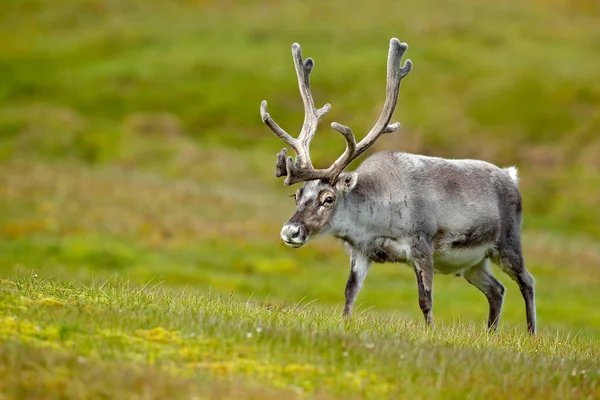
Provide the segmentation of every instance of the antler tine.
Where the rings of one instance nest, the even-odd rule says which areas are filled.
[[[389,124],[397,103],[401,80],[412,71],[412,63],[410,59],[406,60],[405,65],[400,67],[401,60],[408,47],[407,43],[402,43],[396,38],[391,38],[388,56],[387,73],[386,98],[381,115],[375,125],[365,137],[357,145],[354,140],[354,136],[350,128],[335,122],[332,124],[332,128],[343,134],[347,142],[347,146],[346,150],[334,163],[330,168],[330,172],[328,178],[329,181],[335,181],[339,175],[353,160],[357,158],[370,148],[382,134],[393,132],[400,128],[400,123]]]
[[[273,120],[268,112],[267,101],[263,100],[260,107],[260,113],[262,121],[287,145],[295,149],[296,145],[296,140],[284,130]]]
[[[330,104],[326,104],[320,109],[315,109],[314,101],[310,89],[310,74],[314,65],[314,60],[310,57],[303,61],[301,48],[298,43],[293,43],[292,48],[293,58],[298,79],[299,89],[303,101],[305,112],[305,117],[301,132],[297,140],[299,152],[296,151],[298,158],[297,163],[303,167],[312,168],[312,163],[310,159],[310,144],[316,132],[319,121],[331,108]]]
[[[287,148],[283,148],[277,155],[276,168],[276,177],[286,176],[287,174],[286,160],[287,158]]]

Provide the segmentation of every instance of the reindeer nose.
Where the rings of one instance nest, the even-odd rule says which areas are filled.
[[[294,224],[288,223],[283,226],[281,233],[281,235],[284,241],[289,241],[289,239],[295,239],[299,237],[300,235],[300,227],[298,224]]]
[[[288,223],[283,226],[281,233],[281,237],[284,242],[288,245],[294,247],[299,247],[304,244],[305,240],[304,230],[301,225],[293,223]]]

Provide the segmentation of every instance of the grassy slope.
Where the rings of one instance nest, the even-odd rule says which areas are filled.
[[[4,1],[0,6],[0,229],[1,318],[0,375],[14,396],[36,396],[28,382],[39,380],[41,389],[77,398],[97,394],[164,398],[164,393],[259,398],[293,397],[300,386],[324,397],[364,393],[352,385],[366,385],[392,395],[400,387],[413,398],[443,393],[458,398],[508,395],[511,390],[524,397],[586,397],[598,384],[600,275],[598,142],[600,87],[596,75],[600,67],[596,5],[581,0],[564,10],[550,2],[508,2],[503,6],[482,6],[468,0],[406,4],[378,1],[353,4],[330,2],[179,2],[69,0],[49,9],[40,1]],[[273,179],[273,157],[282,146],[260,122],[257,105],[266,97],[273,117],[291,131],[301,124],[302,112],[289,52],[290,43],[297,40],[316,61],[313,84],[316,102],[334,105],[329,118],[350,125],[358,132],[369,127],[381,107],[387,41],[392,35],[408,42],[415,69],[403,84],[397,117],[403,124],[402,133],[385,137],[377,146],[444,156],[484,158],[502,165],[519,163],[525,204],[525,255],[536,278],[541,339],[523,338],[524,310],[516,285],[498,273],[508,289],[501,335],[490,338],[482,334],[487,308],[484,297],[462,279],[437,277],[434,315],[446,327],[429,334],[422,330],[412,271],[388,264],[374,267],[359,299],[361,319],[345,329],[337,319],[347,272],[347,257],[338,243],[326,238],[296,252],[281,245],[276,233],[294,207],[280,181]],[[344,142],[324,124],[312,152],[320,165],[332,160]],[[205,296],[208,291],[233,294],[244,303]],[[161,284],[147,293],[135,283]],[[257,301],[249,309],[243,305],[248,297]],[[214,381],[213,375],[227,375],[226,381]],[[343,342],[353,350],[344,358]],[[312,302],[300,310],[290,305]],[[79,368],[82,355],[88,368]]]
[[[43,392],[45,398],[61,398],[65,393],[83,398],[131,398],[134,394],[144,398],[187,398],[196,395],[219,398],[227,397],[268,398],[271,387],[273,396],[295,397],[304,394],[366,398],[545,398],[590,398],[600,387],[600,346],[595,342],[562,334],[545,335],[535,338],[510,330],[498,335],[488,335],[477,326],[445,327],[432,332],[412,323],[372,313],[345,325],[334,310],[300,304],[288,307],[276,304],[250,301],[245,302],[148,285],[144,287],[108,282],[83,286],[28,278],[15,281],[3,280],[0,284],[1,315],[0,336],[5,342],[0,351],[0,370],[5,378],[0,383],[0,392],[19,398],[30,398]],[[93,377],[112,380],[110,385],[100,385]]]

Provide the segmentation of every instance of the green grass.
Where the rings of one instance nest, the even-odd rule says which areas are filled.
[[[594,1],[508,1],[493,5],[470,0],[399,2],[379,0],[368,2],[259,2],[67,0],[49,6],[40,0],[6,0],[0,6],[0,398],[354,398],[591,398],[597,396],[600,364],[600,210],[600,86],[599,7]],[[483,295],[461,278],[436,275],[434,301],[435,330],[427,331],[422,325],[413,273],[403,265],[374,265],[359,297],[355,320],[346,324],[340,317],[349,258],[337,241],[326,237],[295,251],[284,246],[278,236],[281,225],[293,212],[292,190],[273,177],[275,155],[283,145],[259,120],[259,104],[265,98],[274,119],[293,134],[300,129],[303,113],[289,47],[296,41],[316,62],[311,84],[317,106],[329,101],[333,107],[316,136],[311,154],[319,167],[335,160],[345,141],[327,125],[334,120],[348,125],[357,133],[370,129],[383,104],[386,51],[392,36],[408,43],[415,70],[403,82],[395,119],[402,123],[401,133],[386,136],[375,146],[438,156],[480,158],[502,165],[518,164],[524,203],[524,249],[527,265],[535,277],[540,336],[526,337],[523,301],[515,283],[495,269],[507,289],[500,333],[486,335],[487,303]]]
[[[130,398],[136,395],[142,398],[185,398],[211,393],[216,398],[231,396],[236,387],[267,388],[260,394],[245,389],[234,396],[264,398],[271,389],[275,396],[308,396],[351,398],[508,398],[591,398],[600,386],[600,346],[595,342],[565,333],[546,330],[535,339],[518,330],[506,329],[495,335],[489,335],[477,325],[443,326],[429,331],[420,324],[376,313],[364,313],[350,322],[341,321],[338,310],[299,303],[290,306],[253,300],[243,301],[190,291],[174,290],[151,284],[141,287],[130,283],[98,282],[86,285],[29,277],[15,281],[3,280],[0,287],[1,319],[0,337],[4,342],[0,355],[5,373],[0,388],[9,397],[30,398],[43,393],[45,398],[63,398],[77,393],[82,398]],[[110,385],[93,384],[94,377],[112,380]]]

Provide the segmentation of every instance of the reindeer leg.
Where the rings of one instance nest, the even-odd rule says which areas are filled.
[[[425,241],[420,240],[411,248],[412,256],[412,261],[417,281],[420,308],[423,313],[427,326],[433,327],[432,299],[433,283],[433,251],[431,245]]]
[[[488,329],[491,331],[495,331],[498,326],[501,311],[503,303],[503,299],[505,291],[503,284],[494,277],[489,269],[489,259],[484,259],[481,263],[471,268],[465,272],[464,276],[466,280],[481,291],[486,297],[489,303]]]
[[[494,259],[500,266],[504,272],[512,278],[518,285],[524,300],[525,304],[528,332],[534,336],[536,333],[536,312],[535,299],[534,278],[528,271],[525,266],[521,242],[521,204],[519,198],[515,205],[516,218],[508,221],[496,246],[498,251]],[[507,214],[514,211],[510,209]]]
[[[531,335],[536,335],[536,314],[535,299],[534,278],[525,267],[519,238],[518,242],[512,242],[514,246],[506,246],[500,250],[500,256],[501,266],[504,272],[508,274],[518,285],[525,302],[528,331]]]
[[[345,305],[343,315],[349,318],[351,315],[353,306],[366,277],[371,263],[369,259],[363,254],[353,249],[351,253],[351,265],[349,277],[345,289]]]

